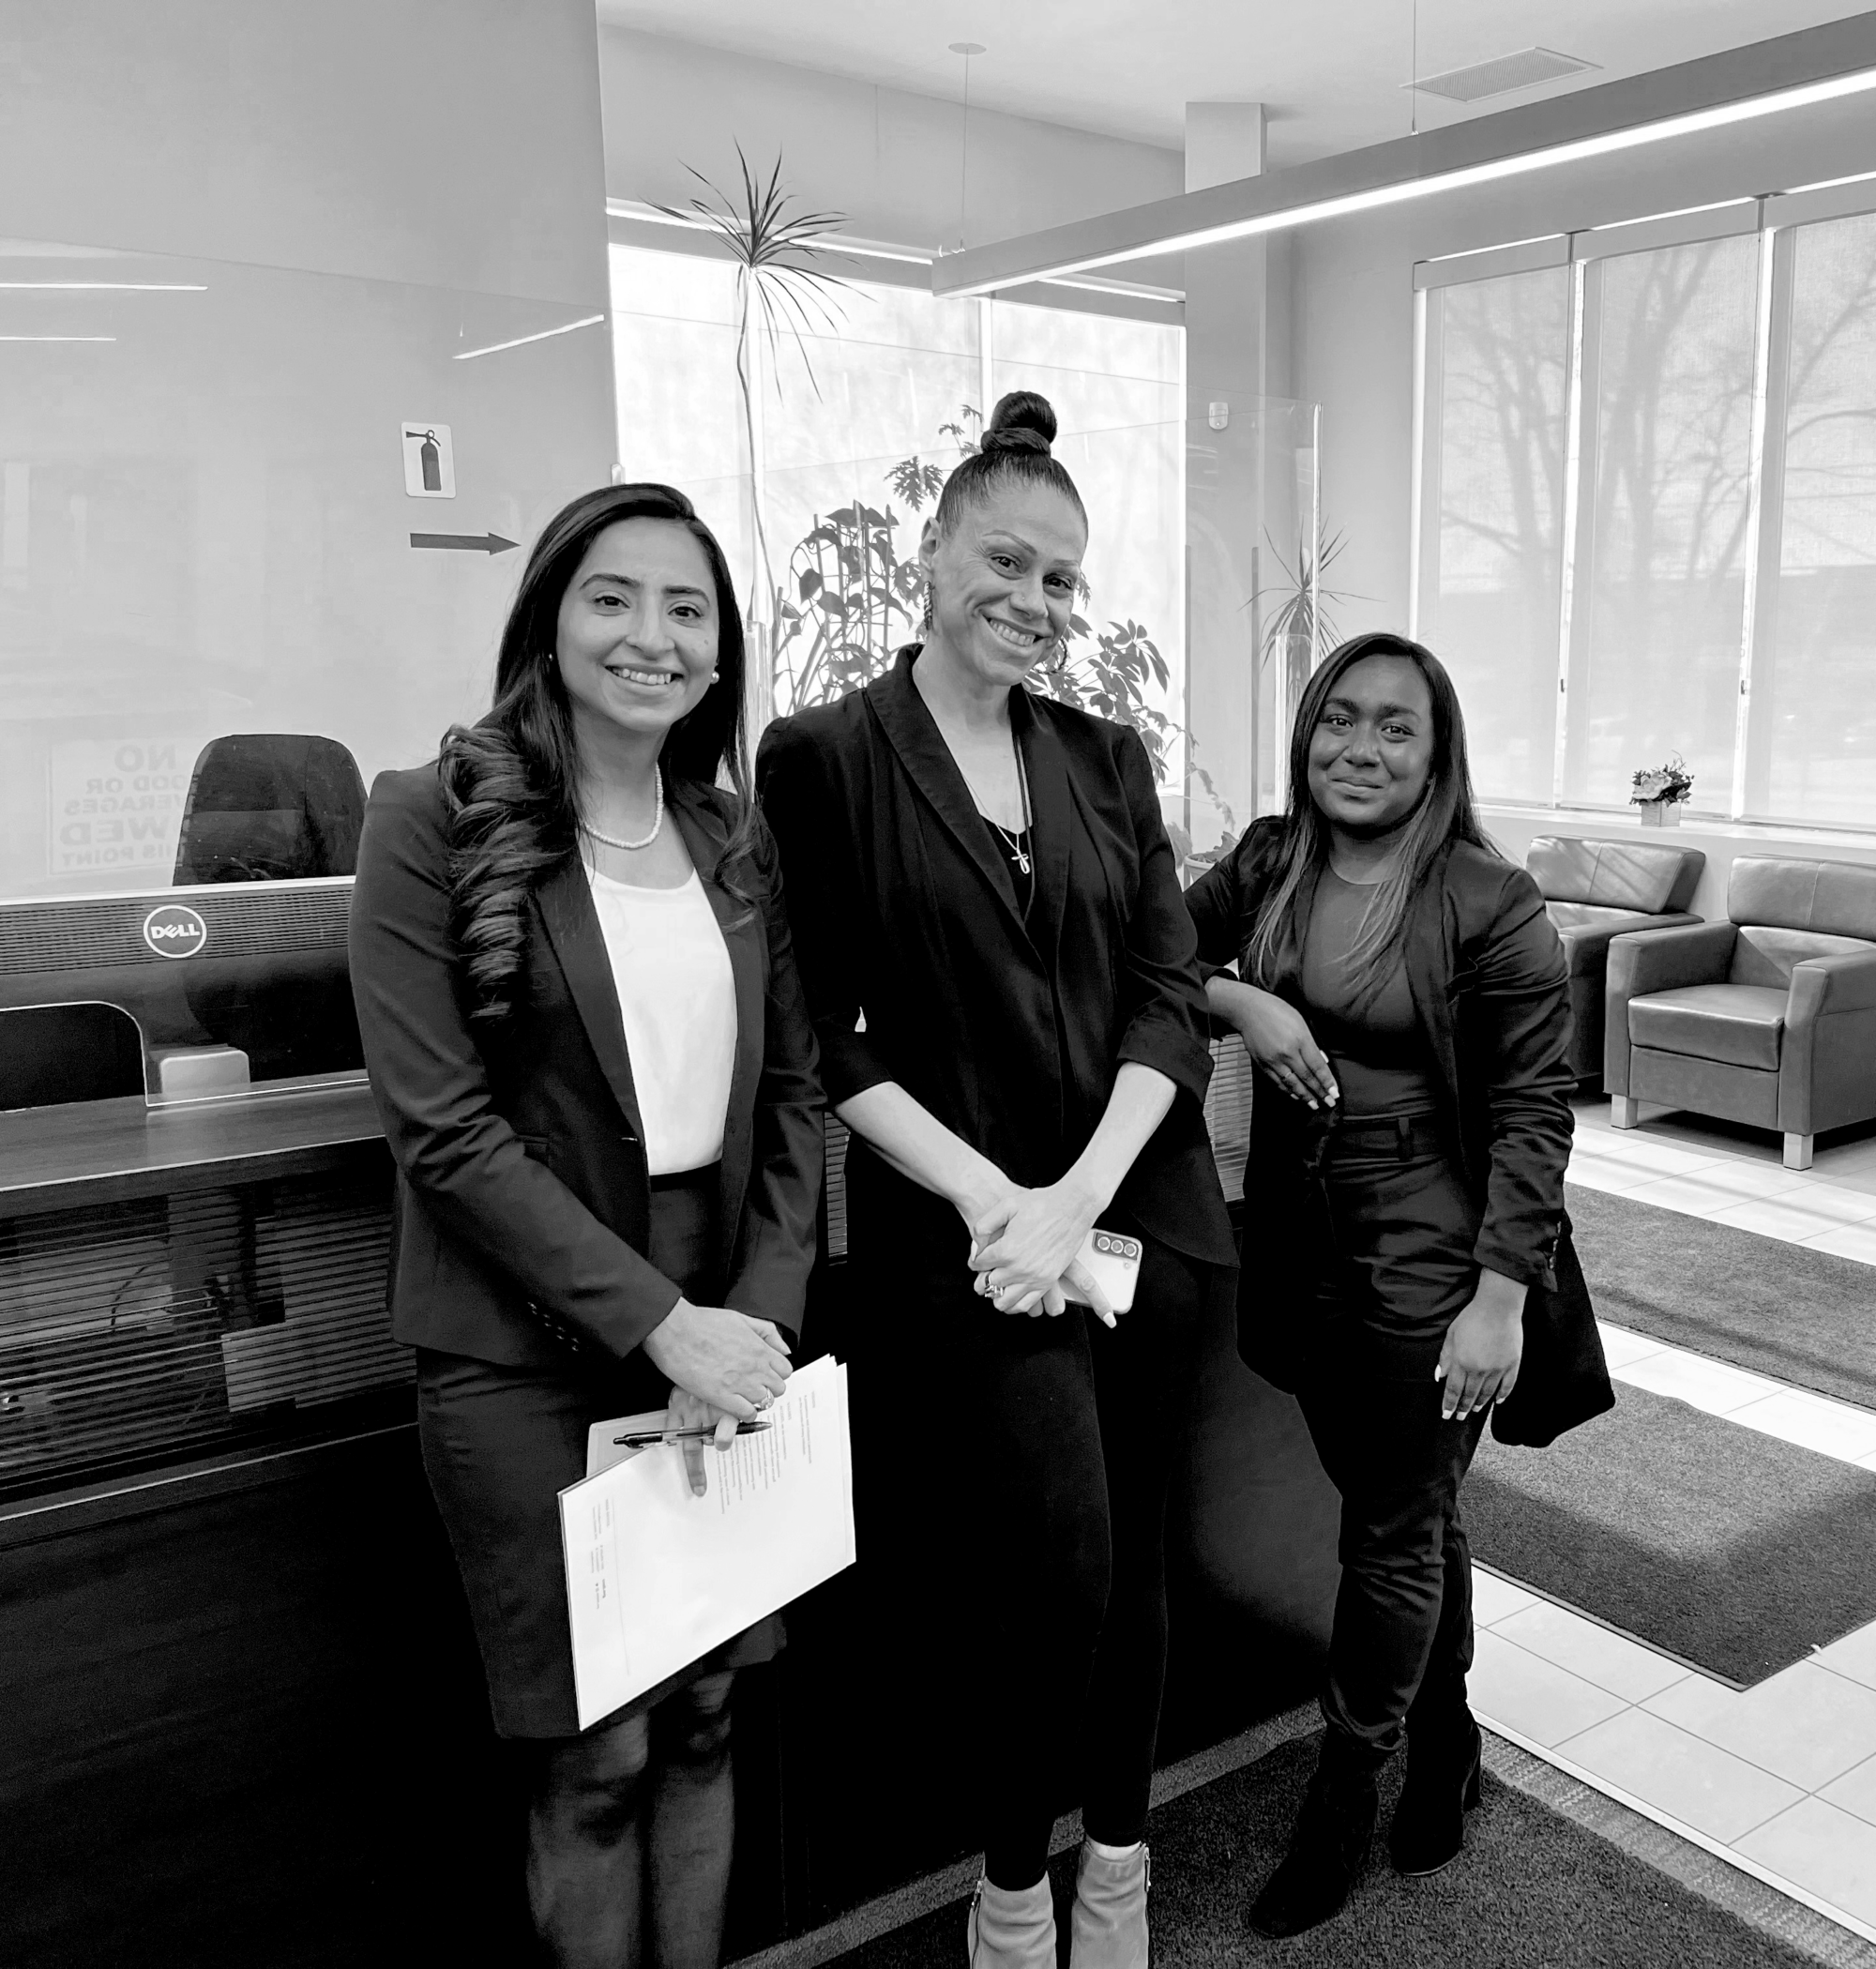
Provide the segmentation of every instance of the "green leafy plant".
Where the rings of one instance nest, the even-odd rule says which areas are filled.
[[[685,167],[709,196],[691,198],[687,208],[658,206],[671,218],[704,225],[718,237],[736,265],[737,332],[735,357],[751,471],[750,510],[756,555],[750,596],[767,596],[773,585],[762,492],[763,355],[772,376],[784,333],[794,341],[818,399],[819,392],[805,338],[838,327],[838,296],[851,286],[818,265],[830,254],[829,238],[845,221],[845,214],[794,210],[794,199],[780,187],[782,162],[779,152],[765,183],[751,168],[739,144],[735,148],[742,184],[733,196],[693,167]]]
[[[1254,605],[1275,597],[1277,604],[1261,626],[1260,668],[1278,659],[1284,662],[1289,704],[1294,709],[1318,654],[1342,641],[1333,610],[1356,597],[1324,586],[1324,578],[1344,550],[1347,537],[1339,531],[1324,539],[1299,537],[1294,557],[1286,558],[1268,534],[1264,535],[1282,579],[1277,586],[1259,589],[1251,599]]]

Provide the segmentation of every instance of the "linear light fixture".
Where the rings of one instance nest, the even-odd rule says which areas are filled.
[[[109,343],[117,341],[116,336],[99,335],[66,335],[45,334],[32,335],[0,334],[0,342],[14,343]]]
[[[460,361],[502,352],[547,340],[603,323],[607,317],[602,311],[550,328],[482,347],[457,353],[452,359]]]
[[[117,292],[206,292],[205,285],[199,283],[182,283],[38,280],[0,280],[0,291]]]
[[[1278,172],[1215,186],[1134,208],[946,255],[934,265],[933,292],[949,296],[979,295],[1020,283],[1082,273],[1148,256],[1192,250],[1498,181],[1876,90],[1876,12],[1863,15]]]

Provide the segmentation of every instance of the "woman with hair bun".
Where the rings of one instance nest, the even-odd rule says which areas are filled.
[[[1284,1860],[1262,1888],[1249,1918],[1265,1936],[1289,1936],[1328,1919],[1349,1897],[1366,1862],[1377,1813],[1376,1773],[1405,1739],[1409,1765],[1389,1833],[1394,1867],[1410,1876],[1435,1873],[1460,1855],[1465,1812],[1479,1797],[1481,1740],[1465,1691],[1473,1650],[1470,1563],[1458,1496],[1488,1416],[1520,1381],[1527,1296],[1546,1331],[1567,1323],[1599,1356],[1591,1310],[1562,1208],[1573,1123],[1566,967],[1536,884],[1492,848],[1475,812],[1460,704],[1446,671],[1421,644],[1373,632],[1327,655],[1300,699],[1291,741],[1289,810],[1254,822],[1235,850],[1188,890],[1215,1013],[1238,1030],[1261,1072],[1245,1186],[1245,1250],[1256,1253],[1257,1288],[1239,1307],[1239,1347],[1251,1367],[1297,1397],[1324,1468],[1341,1495],[1340,1576],[1322,1703],[1325,1730],[1319,1762]]]
[[[831,1102],[848,1127],[849,1247],[861,1314],[846,1345],[854,1377],[862,1563],[916,1568],[905,1595],[921,1625],[952,1612],[975,1714],[967,1767],[986,1855],[968,1934],[974,1969],[1053,1969],[1056,1939],[1046,1865],[1051,1824],[1080,1771],[1085,1831],[1072,1926],[1073,1969],[1145,1969],[1147,1863],[1142,1840],[1165,1663],[1164,1511],[1205,1324],[1226,1315],[1236,1256],[1202,1112],[1211,1065],[1204,992],[1151,765],[1139,736],[1028,688],[1063,652],[1088,533],[1082,499],[1051,450],[1056,419],[1042,398],[1019,392],[998,402],[977,452],[952,472],[920,544],[929,598],[924,636],[864,690],[772,725],[760,750],[757,785],[788,881],[791,921]],[[1137,1239],[1142,1252],[1132,1310],[1116,1318],[1079,1256],[1097,1223]],[[903,1455],[907,1407],[934,1389],[933,1361],[945,1373],[932,1421],[942,1477],[923,1486]]]
[[[557,1493],[584,1476],[589,1426],[636,1410],[664,1408],[667,1429],[713,1427],[719,1448],[782,1388],[814,1252],[824,1137],[813,1051],[767,833],[745,795],[740,615],[720,548],[682,493],[641,483],[584,494],[550,522],[532,552],[501,641],[492,707],[475,726],[447,733],[437,762],[376,780],[361,841],[351,926],[351,971],[371,1085],[399,1172],[393,1330],[416,1351],[419,1435],[428,1475],[459,1562],[500,1735],[526,1740],[531,1780],[526,1888],[549,1960],[577,1969],[652,1959],[665,1969],[714,1969],[720,1951],[731,1855],[730,1691],[736,1671],[777,1651],[779,1622],[764,1621],[582,1733],[577,1720]],[[692,1490],[707,1485],[702,1442],[685,1442]]]

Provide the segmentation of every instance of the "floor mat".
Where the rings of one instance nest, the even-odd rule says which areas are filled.
[[[1430,1880],[1406,1881],[1390,1871],[1384,1850],[1386,1817],[1401,1780],[1400,1759],[1384,1775],[1383,1828],[1368,1877],[1348,1907],[1329,1924],[1285,1942],[1264,1942],[1245,1926],[1248,1903],[1280,1855],[1316,1753],[1314,1738],[1283,1744],[1251,1765],[1213,1780],[1157,1809],[1151,1817],[1153,1960],[1157,1969],[1209,1969],[1267,1961],[1309,1969],[1647,1969],[1684,1962],[1706,1969],[1806,1969],[1821,1958],[1780,1942],[1537,1800],[1488,1776],[1481,1806],[1468,1820],[1467,1850],[1460,1861]],[[956,1969],[964,1961],[965,1904],[961,1901],[836,1959],[842,1969]],[[1053,1865],[1062,1962],[1067,1964],[1067,1917],[1074,1858],[1071,1852]]]
[[[1496,1569],[1738,1687],[1755,1683],[1876,1617],[1876,1474],[1704,1414],[1677,1401],[1620,1386],[1615,1409],[1541,1450],[1505,1447],[1487,1436],[1460,1496],[1474,1556]]]
[[[1621,1196],[1570,1185],[1567,1193],[1576,1242],[1597,1313],[1613,1324],[1847,1401],[1876,1409],[1876,1267]]]

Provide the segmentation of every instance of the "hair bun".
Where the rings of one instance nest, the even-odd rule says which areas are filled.
[[[1027,451],[1048,457],[1058,428],[1054,412],[1046,399],[1031,391],[1015,391],[1005,395],[995,406],[981,437],[980,448],[984,453]]]

